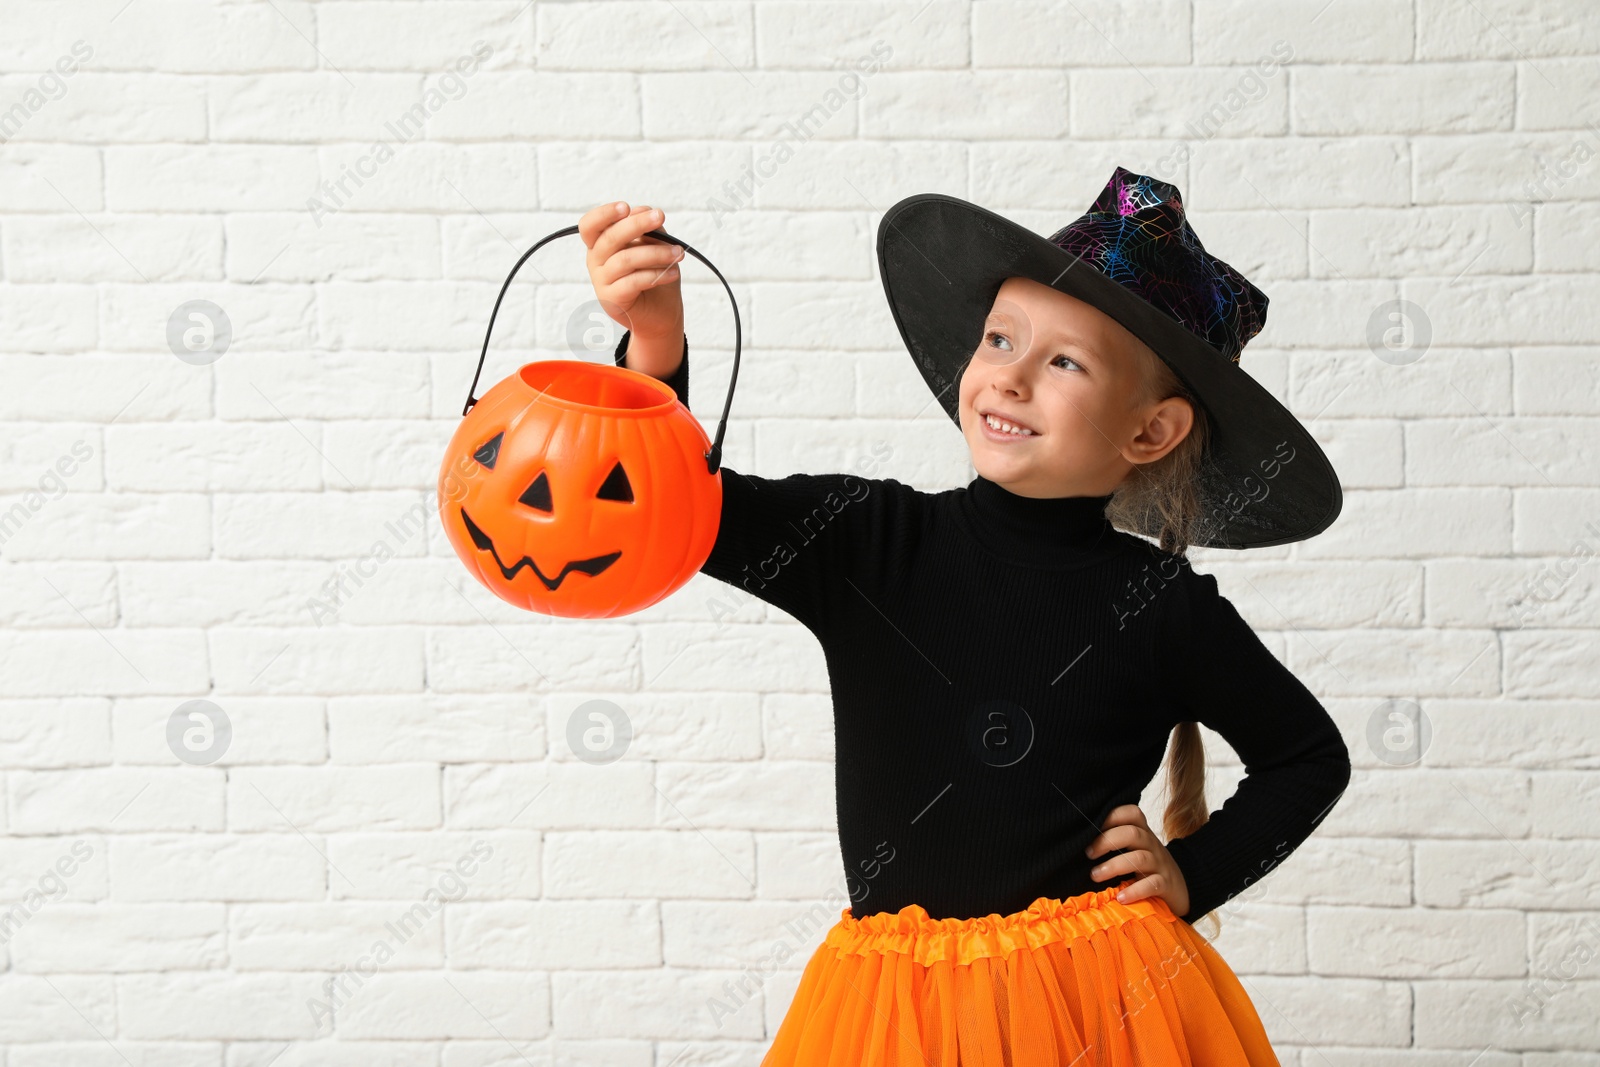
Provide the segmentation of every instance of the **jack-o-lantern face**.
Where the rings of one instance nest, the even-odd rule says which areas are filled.
[[[509,582],[524,565],[531,569],[548,590],[558,589],[569,572],[575,571],[597,576],[621,556],[620,550],[580,560],[567,560],[554,576],[546,575],[532,558],[526,555],[508,565],[496,550],[492,540],[471,518],[466,508],[461,507],[461,519],[476,548],[492,555],[504,578]],[[595,499],[634,503],[634,496],[623,465],[619,459],[595,494]],[[553,514],[554,506],[547,471],[542,470],[518,498],[518,503],[548,515]],[[502,430],[473,453],[473,458],[487,470],[493,470],[498,460],[498,451],[505,435]]]
[[[705,433],[664,384],[629,369],[568,361],[531,363],[484,394],[457,428],[440,471],[440,519],[457,553],[484,585],[512,604],[546,614],[579,617],[615,616],[640,610],[684,584],[708,557],[720,519],[721,481],[705,467]]]

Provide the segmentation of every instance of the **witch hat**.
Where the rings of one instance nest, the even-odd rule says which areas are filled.
[[[1187,220],[1177,187],[1118,167],[1089,210],[1048,238],[984,208],[945,194],[917,194],[893,204],[878,228],[877,247],[882,282],[897,326],[919,372],[953,421],[960,426],[958,379],[982,340],[984,324],[1002,282],[1013,275],[1031,279],[1087,302],[1110,316],[1145,343],[1172,368],[1207,410],[1211,432],[1199,484],[1208,517],[1193,545],[1244,549],[1302,541],[1328,528],[1341,512],[1342,493],[1336,472],[1316,441],[1296,417],[1239,365],[1243,345],[1263,327],[1268,298],[1233,267],[1206,252]]]

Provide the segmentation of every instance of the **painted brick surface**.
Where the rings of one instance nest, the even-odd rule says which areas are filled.
[[[1345,514],[1313,541],[1243,555],[1198,549],[1195,559],[1342,725],[1356,770],[1339,808],[1289,862],[1223,908],[1219,947],[1243,978],[1285,1063],[1309,1067],[1595,1067],[1600,1034],[1600,344],[1600,20],[1587,0],[577,0],[529,4],[516,0],[0,0],[0,1020],[0,1065],[632,1067],[756,1064],[842,894],[832,798],[832,715],[821,649],[793,619],[703,575],[632,619],[577,621],[528,616],[491,597],[459,567],[433,513],[436,478],[501,281],[526,247],[608,198],[655,205],[725,273],[739,301],[745,349],[725,454],[755,474],[845,470],[878,455],[883,473],[931,491],[970,481],[967,452],[904,355],[878,280],[872,241],[885,208],[914,192],[960,195],[1049,234],[1084,209],[1117,163],[1176,182],[1207,245],[1261,283],[1273,308],[1241,364],[1310,425],[1344,479]],[[485,383],[534,358],[605,359],[621,328],[594,316],[576,237],[541,251],[501,309]],[[727,297],[696,261],[684,269],[696,415],[713,427],[733,356]],[[1421,764],[1398,765],[1384,742],[1389,701],[1419,704],[1432,730]],[[593,700],[624,709],[635,736],[621,760],[592,759]],[[1213,808],[1243,773],[1233,752],[1209,732]]]

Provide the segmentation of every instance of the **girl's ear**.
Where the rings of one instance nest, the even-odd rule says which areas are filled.
[[[1141,464],[1154,462],[1164,457],[1180,444],[1193,429],[1195,418],[1192,406],[1185,398],[1175,396],[1153,403],[1146,411],[1146,421],[1138,434],[1121,450],[1124,458],[1130,463]]]

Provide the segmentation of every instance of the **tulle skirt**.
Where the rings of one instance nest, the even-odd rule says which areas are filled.
[[[854,919],[847,906],[808,962],[763,1067],[1280,1067],[1255,1009],[1235,974],[1212,946],[1157,897],[1120,904],[1116,886],[1063,899],[1039,897],[1023,912],[966,919],[932,919],[919,904]]]

